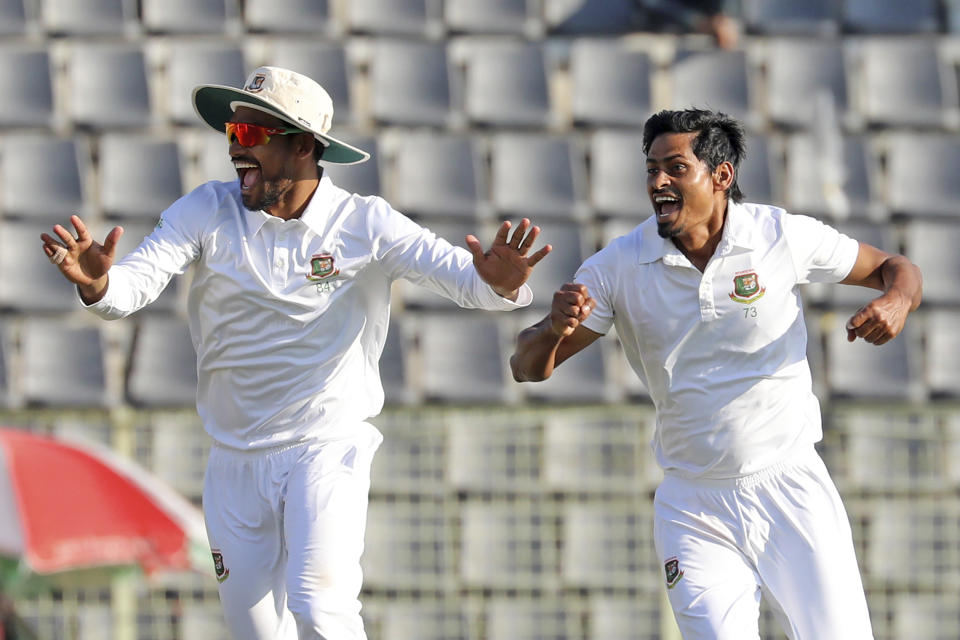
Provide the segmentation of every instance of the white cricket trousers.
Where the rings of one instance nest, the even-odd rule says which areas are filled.
[[[850,525],[839,495],[818,453],[811,447],[787,461],[749,476],[726,480],[691,480],[667,474],[655,494],[655,546],[664,571],[669,600],[684,640],[758,640],[761,592],[791,640],[867,640],[873,638],[866,600],[855,555]]]
[[[240,451],[216,445],[210,451],[203,493],[204,516],[219,583],[219,594],[226,623],[235,640],[366,640],[358,600],[362,579],[360,560],[363,550],[372,457],[382,437],[371,425],[362,424],[355,439],[325,443],[309,442],[263,450]]]

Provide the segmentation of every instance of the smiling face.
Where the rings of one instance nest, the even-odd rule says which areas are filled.
[[[732,180],[732,165],[726,161],[712,171],[707,163],[696,156],[692,148],[698,133],[688,133],[666,133],[659,135],[652,141],[647,157],[647,188],[655,213],[660,237],[673,239],[686,245],[695,236],[711,237],[721,228],[726,205],[725,189],[729,187]]]
[[[297,137],[305,134],[273,135],[267,144],[244,147],[235,138],[230,142],[229,152],[240,181],[242,202],[245,208],[253,211],[262,210],[272,213],[278,205],[283,205],[291,193],[296,181],[304,177],[303,159],[297,152]],[[277,128],[283,128],[292,126],[278,118],[252,108],[239,106],[231,117],[230,122],[242,122]],[[315,164],[312,177],[316,177]]]
[[[712,173],[707,163],[696,157],[691,146],[697,133],[664,133],[653,139],[647,158],[647,187],[657,220],[659,234],[665,238],[675,238],[709,218],[713,210],[714,192]]]

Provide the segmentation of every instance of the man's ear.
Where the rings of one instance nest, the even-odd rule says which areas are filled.
[[[713,173],[712,177],[715,191],[725,192],[733,185],[735,177],[735,170],[732,164],[728,161],[724,161],[717,166]]]
[[[313,134],[307,133],[295,134],[294,151],[297,157],[303,158],[308,157],[313,158],[316,139]]]

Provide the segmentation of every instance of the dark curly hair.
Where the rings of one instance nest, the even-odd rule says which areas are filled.
[[[728,161],[734,166],[734,181],[725,193],[726,197],[736,203],[742,202],[744,196],[737,182],[740,164],[746,155],[745,132],[741,122],[723,113],[699,109],[686,109],[684,110],[663,110],[650,117],[645,123],[643,135],[643,152],[648,153],[654,139],[663,133],[697,133],[692,145],[692,149],[697,158],[707,163],[712,173],[722,162]]]

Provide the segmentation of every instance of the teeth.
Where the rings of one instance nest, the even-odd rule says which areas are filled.
[[[233,161],[233,165],[236,169],[249,168],[256,168],[257,166],[256,164],[248,161],[238,160]]]
[[[671,196],[658,196],[654,198],[654,201],[658,203],[671,202],[676,202],[680,201],[676,198]]]

